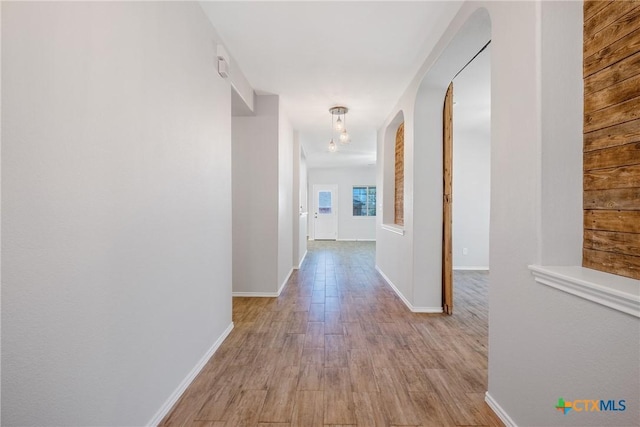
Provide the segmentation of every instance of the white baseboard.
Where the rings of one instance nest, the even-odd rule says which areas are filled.
[[[278,292],[232,292],[232,296],[235,297],[276,297],[280,296]]]
[[[294,270],[294,268],[291,268],[287,276],[283,282],[280,286],[277,292],[232,292],[232,296],[235,297],[279,297],[282,291],[286,285],[290,277]]]
[[[410,310],[415,313],[443,313],[443,307],[417,307],[412,305],[393,283],[382,271],[376,264],[375,268],[378,272],[392,289],[393,289],[396,294]]]
[[[280,286],[277,293],[277,296],[279,296],[286,285],[294,270],[294,268],[291,268],[283,282]]]
[[[453,270],[466,271],[489,271],[489,267],[487,266],[455,266],[454,265]]]
[[[487,391],[485,394],[485,401],[493,411],[501,420],[507,427],[517,427],[517,425],[497,402]]]
[[[308,252],[308,251],[305,250],[305,252],[299,262],[298,266],[293,268],[297,269],[300,269],[304,260],[305,259]]]
[[[375,239],[337,239],[337,241],[341,241],[358,242],[374,242],[377,240]]]
[[[153,417],[147,425],[150,426],[157,426],[169,412],[188,387],[206,364],[234,328],[233,321],[230,324],[218,339],[214,343],[183,380]]]

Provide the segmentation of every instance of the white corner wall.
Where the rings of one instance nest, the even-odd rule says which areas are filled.
[[[228,83],[218,76],[213,63],[215,33],[199,6],[193,3],[2,2],[2,425],[144,425],[156,421],[171,403],[170,399],[231,325],[231,91]]]
[[[306,158],[303,147],[300,142],[299,134],[296,130],[293,137],[293,209],[292,213],[293,217],[293,267],[298,269],[307,253],[308,223],[307,192],[307,169]]]
[[[405,134],[405,145],[412,153],[405,190],[414,202],[413,210],[404,213],[409,222],[402,237],[378,227],[377,265],[392,281],[408,279],[406,299],[414,305],[440,301],[440,268],[441,215],[429,211],[441,203],[441,179],[440,116],[430,120],[430,114],[441,115],[440,83],[420,85],[425,75],[442,72],[436,63],[457,34],[476,34],[475,40],[483,44],[476,13],[489,13],[491,32],[491,80],[492,84],[490,266],[491,270],[489,332],[489,399],[510,425],[560,426],[565,425],[605,426],[638,425],[640,394],[640,322],[634,317],[536,283],[527,265],[545,262],[573,263],[580,259],[580,238],[582,218],[580,210],[582,83],[582,2],[468,2],[464,4],[421,70],[378,133],[378,149],[381,154],[385,130],[399,110],[404,112],[406,125],[415,130]],[[627,400],[627,410],[623,412],[576,412],[565,415],[553,408],[560,396],[567,400],[584,399]],[[406,277],[395,266],[405,264],[407,255],[414,258],[413,275]],[[378,166],[378,183],[384,180],[383,170]]]
[[[353,187],[365,185],[376,186],[376,169],[373,165],[363,167],[311,168],[308,172],[308,194],[313,194],[313,186],[319,184],[338,185],[338,240],[360,240],[371,241],[376,239],[376,217],[353,217]],[[314,235],[313,211],[309,217],[309,234],[312,239]],[[310,201],[310,207],[314,204]]]
[[[490,100],[491,95],[490,52],[490,45],[472,61],[454,80],[453,143],[453,269],[480,270],[488,269],[489,265],[490,176],[491,138],[491,123]]]
[[[279,166],[279,98],[275,95],[255,97],[255,116],[236,116],[232,118],[233,128],[232,137],[233,179],[233,292],[259,292],[275,294],[278,289],[278,252],[279,234],[278,230],[279,218],[278,210],[279,206]],[[264,244],[273,244],[271,250],[265,250]]]
[[[293,129],[282,109],[277,95],[261,95],[255,97],[255,116],[232,116],[233,160],[233,293],[238,296],[277,296],[293,268],[293,173],[294,163],[293,148],[294,138]]]
[[[293,231],[294,217],[293,191],[294,185],[293,173],[294,165],[294,133],[293,128],[288,118],[282,108],[279,108],[278,135],[278,239],[277,245],[278,261],[278,269],[277,282],[279,291],[283,288],[292,272],[294,264],[292,261],[293,257],[294,235]]]

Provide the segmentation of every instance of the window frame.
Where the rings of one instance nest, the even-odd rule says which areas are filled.
[[[351,192],[351,214],[352,218],[376,218],[378,214],[377,203],[377,185],[352,185]],[[354,189],[365,189],[366,193],[366,204],[364,208],[360,208],[367,214],[365,215],[354,215]],[[371,206],[369,198],[370,194],[370,189],[375,189],[375,199],[373,202],[373,206]],[[373,215],[369,215],[370,208],[373,207],[375,214]]]

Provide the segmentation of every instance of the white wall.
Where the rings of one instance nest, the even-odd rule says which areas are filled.
[[[405,146],[411,154],[405,190],[415,206],[406,213],[405,236],[400,236],[378,227],[377,265],[392,280],[409,280],[402,285],[410,290],[405,296],[414,306],[440,302],[440,269],[430,272],[424,266],[440,266],[441,233],[432,231],[441,226],[441,215],[430,213],[429,205],[439,205],[442,195],[440,158],[441,115],[446,76],[436,61],[448,46],[458,50],[460,46],[451,42],[456,34],[467,33],[470,43],[484,43],[480,15],[473,15],[479,8],[486,7],[490,18],[492,46],[491,58],[492,108],[491,135],[491,189],[489,359],[489,396],[519,426],[592,425],[637,425],[640,396],[640,340],[640,322],[634,317],[536,283],[527,266],[536,263],[579,263],[582,216],[580,210],[581,116],[582,2],[466,2],[379,132],[378,153],[382,152],[385,131],[398,111],[403,111],[409,131],[405,135]],[[559,396],[568,399],[627,399],[628,411],[616,413],[576,413],[565,416],[553,408]],[[396,266],[405,262],[406,255],[414,258],[413,277],[402,276]],[[378,168],[378,182],[384,181],[383,170]],[[420,87],[424,75],[431,77]],[[562,236],[554,234],[562,228]],[[417,266],[418,259],[426,265]]]
[[[491,137],[490,92],[490,46],[483,51],[454,79],[453,145],[453,269],[488,269],[489,263],[490,176],[490,141]]]
[[[230,84],[216,74],[213,61],[215,33],[198,5],[191,3],[2,3],[2,275],[2,425],[144,425],[150,422],[178,386],[231,324],[231,150]]]
[[[233,293],[277,295],[293,266],[293,129],[286,116],[281,110],[278,95],[255,96],[255,116],[233,116],[233,264]]]
[[[293,264],[294,268],[299,267],[305,256],[307,251],[307,243],[308,233],[307,229],[308,221],[307,196],[307,168],[305,152],[300,142],[300,137],[298,132],[294,132],[293,143],[293,228]]]
[[[233,292],[277,292],[278,267],[278,251],[277,247],[279,240],[278,228],[279,174],[278,164],[279,126],[279,100],[277,96],[255,96],[255,116],[236,116],[232,117],[233,129],[232,136],[233,180]],[[265,250],[264,244],[273,244],[272,250]]]
[[[308,185],[309,197],[313,199],[313,186],[319,184],[338,185],[338,240],[375,240],[375,225],[376,217],[354,217],[352,208],[353,195],[352,191],[353,186],[376,185],[376,170],[374,166],[364,166],[366,167],[312,168],[308,170]],[[313,211],[309,217],[309,229],[310,237],[313,238]],[[312,210],[313,201],[309,200],[309,205]]]
[[[299,214],[294,210],[293,197],[294,180],[293,175],[294,153],[293,147],[294,143],[294,133],[293,128],[281,106],[279,110],[278,153],[278,240],[277,244],[278,262],[278,271],[277,282],[280,290],[285,285],[294,265],[293,261],[293,248],[294,238],[293,234],[294,212],[296,213],[296,220]]]

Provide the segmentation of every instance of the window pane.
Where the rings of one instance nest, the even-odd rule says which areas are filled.
[[[369,187],[365,186],[353,186],[353,196],[352,200],[353,206],[353,216],[376,216],[376,187],[374,186]]]
[[[332,193],[329,191],[318,191],[318,213],[323,214],[332,214],[332,197],[331,199]]]

